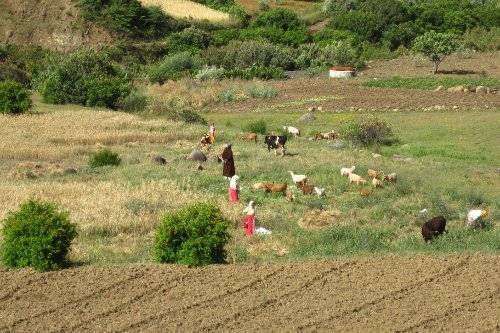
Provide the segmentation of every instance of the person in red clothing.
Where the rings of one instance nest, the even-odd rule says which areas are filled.
[[[229,198],[230,202],[235,203],[237,203],[239,200],[239,186],[238,184],[239,176],[235,175],[232,178],[231,176],[229,187]]]
[[[256,222],[255,215],[255,205],[254,201],[250,201],[248,205],[243,211],[246,215],[244,219],[243,227],[244,227],[246,235],[249,237],[253,236],[255,232],[255,220]]]

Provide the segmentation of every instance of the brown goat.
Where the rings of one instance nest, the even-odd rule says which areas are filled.
[[[266,186],[266,192],[276,193],[280,193],[280,192],[284,195],[286,195],[287,187],[287,183],[273,183],[271,184]]]
[[[248,134],[243,134],[241,137],[242,140],[253,141],[256,143],[257,143],[257,134],[255,133],[246,133]]]

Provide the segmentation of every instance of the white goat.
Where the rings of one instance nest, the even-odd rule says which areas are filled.
[[[322,196],[324,194],[325,190],[325,188],[321,188],[315,187],[314,188],[315,193],[319,196]]]
[[[289,126],[283,126],[283,129],[287,131],[290,135],[291,134],[296,137],[300,136],[300,130],[298,128]]]
[[[295,184],[299,183],[303,183],[303,182],[307,181],[307,176],[305,175],[297,175],[292,172],[294,171],[288,171],[291,175],[292,179]]]
[[[367,181],[360,176],[356,174],[352,173],[351,172],[348,176],[350,184],[351,183],[356,183],[358,185],[367,183],[365,182]]]
[[[355,170],[355,166],[350,167],[352,168],[341,168],[341,176],[348,176]]]

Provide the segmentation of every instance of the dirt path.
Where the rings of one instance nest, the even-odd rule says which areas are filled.
[[[500,256],[496,255],[430,256],[405,257],[390,256],[278,265],[237,265],[217,266],[195,269],[174,266],[146,265],[77,268],[42,274],[26,270],[10,271],[0,270],[0,331],[76,332],[87,331],[112,332],[156,332],[162,330],[200,331],[229,330],[243,331],[274,330],[396,331],[403,332],[438,331],[483,331],[494,332],[500,330]]]

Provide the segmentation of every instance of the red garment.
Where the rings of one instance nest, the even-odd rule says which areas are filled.
[[[229,188],[229,198],[230,202],[235,203],[237,203],[239,200],[239,194],[237,189]]]
[[[246,215],[244,219],[244,226],[246,235],[249,237],[253,236],[255,231],[255,215]]]

